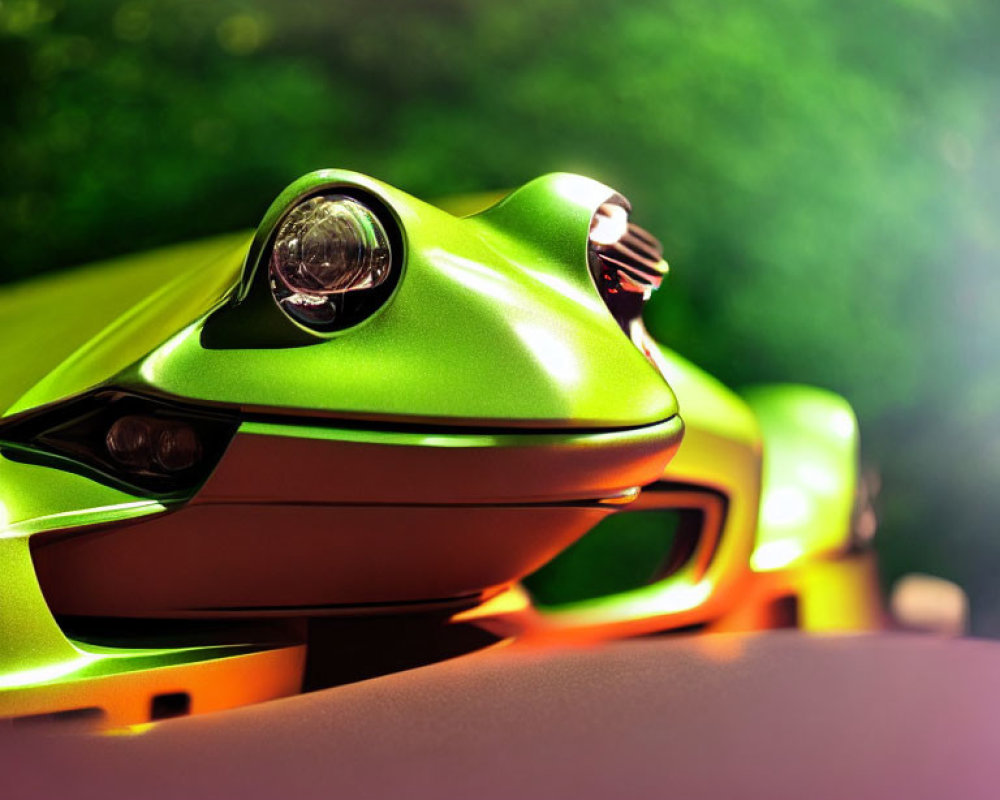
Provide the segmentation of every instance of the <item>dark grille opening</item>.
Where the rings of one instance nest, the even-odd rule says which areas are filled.
[[[641,294],[658,288],[666,272],[666,266],[662,259],[662,246],[657,238],[644,229],[630,222],[624,236],[613,244],[596,248],[596,257],[606,270],[614,275],[618,286],[621,290]]]
[[[523,583],[537,604],[550,607],[630,591],[663,579],[676,572],[689,562],[696,549],[704,523],[702,510],[670,508],[619,512],[606,518],[583,537],[543,567],[524,579]]]
[[[191,708],[191,698],[187,692],[157,694],[151,699],[150,714],[150,720],[159,720],[189,715]]]
[[[799,602],[796,596],[790,595],[773,600],[768,607],[768,614],[771,626],[780,629],[794,629],[800,627],[800,615]]]
[[[444,611],[347,617],[318,617],[308,620],[308,641],[304,691],[311,691],[373,678],[378,676],[415,668],[470,653],[497,643],[502,637],[472,623],[456,623],[451,621],[453,610]]]

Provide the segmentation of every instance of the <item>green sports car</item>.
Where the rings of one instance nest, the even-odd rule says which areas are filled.
[[[856,433],[845,428],[829,464],[832,533],[817,550],[814,507],[789,528],[758,514],[800,458],[793,444],[782,450],[782,419],[816,405],[802,396],[742,401],[650,339],[640,311],[667,271],[658,240],[630,221],[628,200],[607,186],[576,175],[540,177],[477,213],[460,216],[354,172],[331,170],[308,174],[280,194],[256,231],[97,265],[12,288],[0,301],[5,328],[0,427],[0,564],[0,716],[69,715],[119,725],[222,708],[297,692],[307,666],[308,620],[434,614],[485,625],[516,619],[521,635],[571,631],[615,635],[735,618],[741,605],[762,605],[752,574],[819,555],[839,556],[849,533],[840,508],[853,491]],[[617,524],[623,547],[593,550],[591,543]],[[779,458],[763,464],[765,503],[760,505],[761,437]],[[653,518],[621,510],[630,506],[671,512]]]

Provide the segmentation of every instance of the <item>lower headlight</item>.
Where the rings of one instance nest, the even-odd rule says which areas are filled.
[[[94,479],[138,494],[160,498],[187,497],[206,479],[221,458],[240,422],[232,411],[197,408],[106,388],[0,421],[0,454],[11,460],[44,465],[84,474]]]

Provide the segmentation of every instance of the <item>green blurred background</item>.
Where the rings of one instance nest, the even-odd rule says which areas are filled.
[[[879,466],[883,477],[879,547],[886,584],[904,572],[923,571],[958,580],[971,595],[974,633],[1000,636],[1000,365],[996,311],[1000,306],[1000,54],[1000,5],[991,0],[767,0],[755,3],[670,0],[640,2],[411,0],[278,1],[196,0],[0,0],[0,280],[10,282],[106,256],[254,225],[280,188],[302,173],[328,165],[358,169],[425,197],[515,185],[548,170],[575,170],[612,184],[633,200],[636,219],[661,235],[674,272],[648,311],[652,332],[728,382],[799,381],[829,387],[849,397],[862,421],[866,461]]]

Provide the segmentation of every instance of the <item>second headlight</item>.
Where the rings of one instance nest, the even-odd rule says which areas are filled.
[[[594,214],[591,221],[588,244],[588,258],[590,270],[598,290],[615,319],[628,335],[633,320],[639,319],[645,302],[660,284],[669,267],[662,257],[662,247],[659,241],[646,230],[629,221],[627,205],[622,197],[604,202]]]

